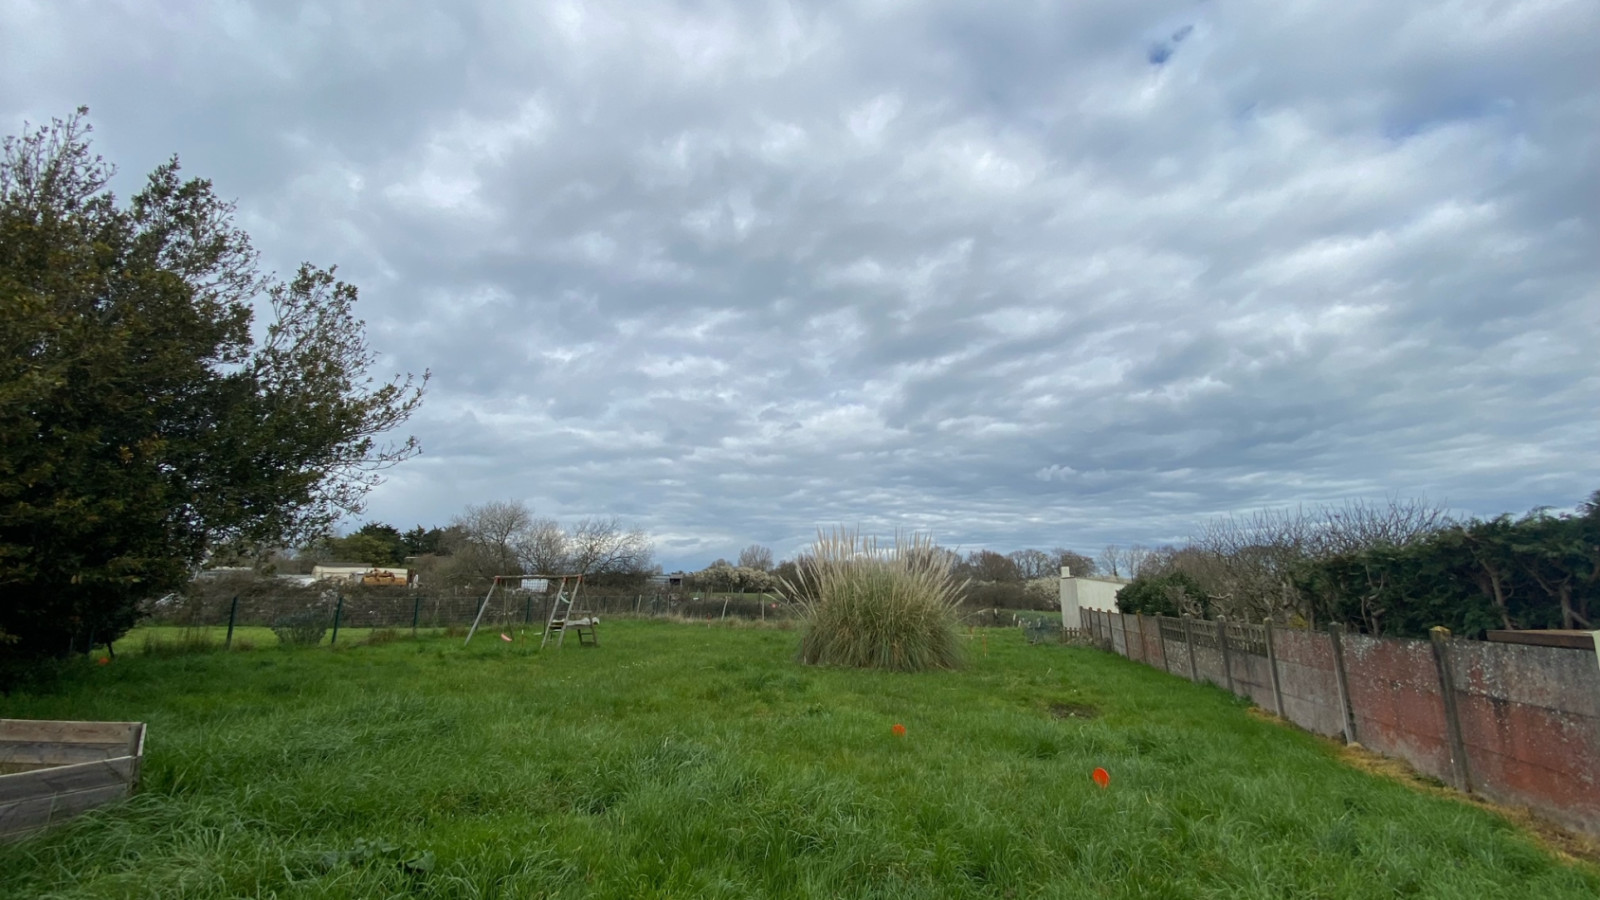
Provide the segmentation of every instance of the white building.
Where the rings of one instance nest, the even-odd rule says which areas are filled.
[[[1122,578],[1093,576],[1072,576],[1069,567],[1062,567],[1060,579],[1060,599],[1063,628],[1076,630],[1082,628],[1081,610],[1086,609],[1111,612],[1117,612],[1116,599],[1117,591],[1130,582]]]

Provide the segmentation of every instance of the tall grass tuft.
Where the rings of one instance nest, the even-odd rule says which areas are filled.
[[[803,663],[907,671],[957,667],[961,661],[957,609],[961,586],[953,579],[951,555],[939,551],[928,535],[897,535],[892,547],[882,547],[875,538],[840,528],[820,533],[810,553],[800,559],[795,583],[784,582],[784,593],[798,606],[803,625],[800,657]]]

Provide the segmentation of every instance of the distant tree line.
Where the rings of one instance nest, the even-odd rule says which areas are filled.
[[[1540,508],[1519,517],[1453,519],[1440,508],[1416,501],[1262,512],[1246,518],[1225,518],[1208,523],[1186,547],[1155,550],[1117,600],[1122,611],[1259,621],[1264,618],[1316,626],[1334,621],[1373,635],[1421,636],[1440,624],[1459,634],[1478,636],[1488,629],[1564,628],[1593,630],[1600,603],[1600,490],[1570,513]]]
[[[985,549],[962,553],[934,545],[929,552],[947,557],[957,582],[963,583],[963,603],[981,608],[1053,608],[1057,602],[1059,571],[1065,565],[1076,575],[1094,575],[1097,563],[1088,556],[1060,547],[1051,550],[1025,549],[1005,554]],[[687,574],[688,589],[718,592],[784,592],[785,586],[799,584],[799,559],[774,563],[772,550],[756,543],[743,549],[734,563],[720,558],[702,570]]]

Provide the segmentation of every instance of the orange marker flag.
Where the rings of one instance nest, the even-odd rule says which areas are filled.
[[[895,723],[891,729],[892,734],[898,737],[903,737],[906,733],[906,729],[903,724]]]
[[[1093,769],[1092,778],[1102,789],[1108,788],[1110,776],[1107,770],[1100,767]]]

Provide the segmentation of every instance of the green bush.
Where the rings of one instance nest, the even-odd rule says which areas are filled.
[[[1177,617],[1186,614],[1192,614],[1209,619],[1211,611],[1210,599],[1196,579],[1183,572],[1170,572],[1155,576],[1139,576],[1118,591],[1116,601],[1119,612],[1126,614],[1160,615]]]
[[[820,534],[810,554],[800,559],[795,582],[783,585],[786,595],[798,605],[803,625],[800,657],[803,663],[908,671],[955,667],[961,662],[957,612],[962,586],[953,580],[950,555],[938,552],[930,537],[914,535],[902,540],[898,535],[892,548],[881,548],[875,539],[840,529],[830,534]]]
[[[279,617],[271,626],[283,646],[313,646],[319,644],[327,631],[327,615],[324,610],[309,609]]]

